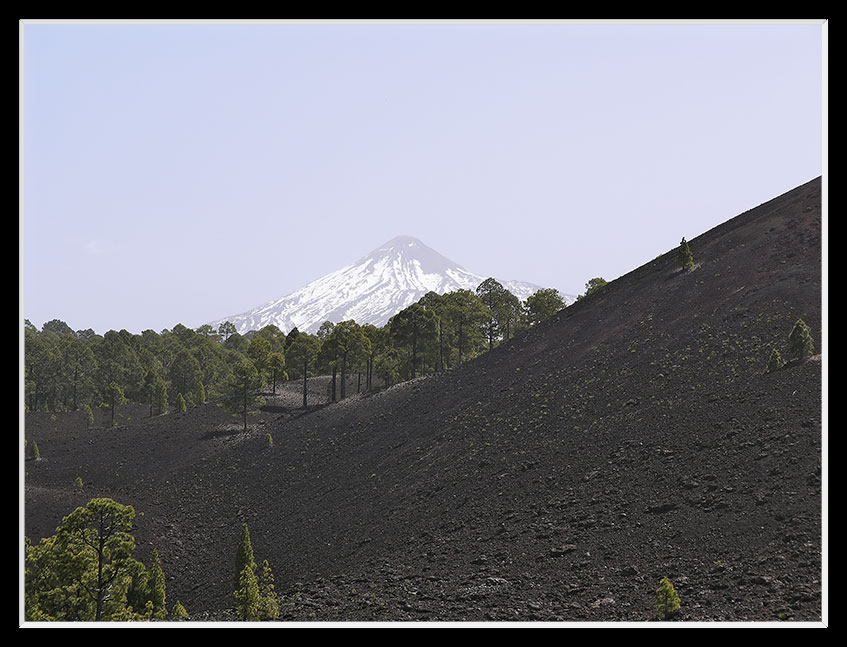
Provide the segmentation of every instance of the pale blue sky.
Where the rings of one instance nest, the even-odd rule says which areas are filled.
[[[22,27],[22,315],[37,326],[58,317],[75,329],[163,330],[179,323],[192,327],[269,302],[351,262],[398,234],[411,235],[474,272],[580,293],[589,277],[617,278],[676,245],[825,172],[825,26],[821,21],[718,24],[568,24],[540,23],[269,24],[53,24],[25,22]]]

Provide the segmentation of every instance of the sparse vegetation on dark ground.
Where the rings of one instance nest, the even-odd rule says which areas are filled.
[[[302,382],[287,382],[248,423],[248,430],[213,403],[178,414],[145,418],[129,403],[116,410],[117,428],[89,427],[84,413],[26,413],[26,437],[40,447],[41,461],[26,461],[25,533],[34,541],[52,534],[64,515],[95,496],[107,496],[136,509],[137,554],[146,564],[157,547],[167,580],[168,600],[181,601],[192,620],[234,620],[232,556],[243,523],[248,523],[254,550],[273,565],[280,621],[655,621],[656,587],[667,576],[682,601],[673,621],[821,621],[822,608],[822,369],[819,355],[766,372],[772,348],[789,356],[788,335],[799,318],[809,326],[812,339],[821,340],[821,187],[819,178],[690,240],[698,265],[681,273],[674,248],[483,356],[441,374],[406,382],[379,393],[302,410]],[[310,402],[326,402],[326,381],[315,380]],[[84,493],[72,488],[77,476],[85,482]],[[266,451],[266,434],[273,434],[274,451]]]

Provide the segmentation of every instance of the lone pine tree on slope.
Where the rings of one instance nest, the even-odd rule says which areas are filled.
[[[693,255],[685,238],[683,237],[679,246],[677,256],[682,270],[684,271],[693,267]]]

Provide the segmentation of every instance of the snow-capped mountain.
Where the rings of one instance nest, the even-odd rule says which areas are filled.
[[[357,261],[310,283],[299,290],[242,314],[226,317],[211,323],[216,329],[223,321],[230,321],[241,334],[273,324],[286,333],[295,327],[304,332],[314,333],[324,321],[338,322],[351,319],[360,324],[368,323],[381,327],[397,312],[417,301],[430,290],[441,294],[460,289],[474,289],[488,277],[470,272],[412,237],[399,235]],[[519,299],[524,300],[540,288],[530,283],[496,279]]]

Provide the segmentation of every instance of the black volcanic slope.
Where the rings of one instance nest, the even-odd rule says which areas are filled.
[[[764,370],[773,347],[788,358],[788,334],[799,317],[809,324],[820,353],[822,288],[821,185],[820,177],[690,240],[697,267],[681,273],[673,249],[561,312],[549,322],[454,370],[306,412],[296,411],[296,386],[255,419],[248,435],[230,431],[236,424],[213,405],[151,419],[139,412],[117,430],[85,429],[78,415],[27,414],[26,434],[38,442],[43,460],[26,462],[25,531],[33,540],[52,532],[63,516],[95,495],[135,505],[140,558],[158,547],[167,576],[169,603],[181,600],[195,620],[228,618],[235,551],[242,522],[248,522],[257,559],[269,559],[283,600],[281,620],[637,621],[654,619],[654,593],[662,576],[672,580],[683,602],[678,620],[822,621],[822,365],[819,356],[768,375]],[[77,475],[87,483],[83,494],[71,491]],[[274,447],[264,447],[267,432],[273,433]]]

